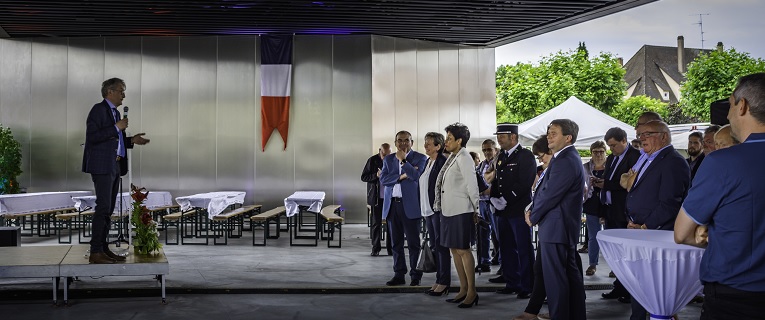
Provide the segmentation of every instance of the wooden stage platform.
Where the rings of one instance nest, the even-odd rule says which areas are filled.
[[[64,278],[63,285],[64,305],[68,305],[68,286],[76,277],[130,276],[141,276],[146,275],[156,276],[161,288],[162,303],[166,303],[166,290],[165,277],[169,272],[169,264],[164,252],[160,249],[159,253],[148,255],[139,255],[129,254],[125,262],[110,264],[89,264],[87,257],[89,245],[58,245],[56,246],[40,246],[0,247],[0,278],[52,278],[53,303],[58,305],[58,292],[60,279]]]

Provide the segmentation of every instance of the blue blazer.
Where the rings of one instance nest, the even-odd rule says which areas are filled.
[[[424,172],[427,162],[427,156],[412,150],[406,158],[407,162],[402,166],[402,173],[406,173],[408,178],[399,182],[399,162],[394,152],[384,158],[380,179],[381,183],[384,187],[383,219],[387,219],[389,211],[393,188],[396,184],[400,183],[402,195],[402,200],[406,216],[411,219],[419,219],[422,217],[419,203],[419,187],[418,183],[421,173]]]
[[[562,151],[557,157],[553,158],[541,183],[536,190],[531,211],[530,221],[539,226],[538,238],[540,242],[564,244],[575,246],[578,242],[581,220],[585,181],[585,176],[580,156],[574,147],[569,147]]]
[[[686,161],[671,145],[660,152],[650,165],[645,169],[642,175],[627,194],[626,207],[627,217],[637,224],[644,224],[650,229],[673,230],[675,219],[690,186],[690,168]]]
[[[119,137],[115,126],[116,122],[110,107],[106,100],[103,101],[93,106],[88,115],[86,122],[86,138],[83,157],[82,167],[82,171],[86,173],[97,174],[106,174],[111,173],[114,167],[119,165],[120,175],[125,175],[128,169],[127,162],[127,157],[121,159],[119,163],[116,162],[118,142]],[[123,129],[122,133],[125,140],[125,144],[126,148],[133,148],[132,138],[128,138]],[[121,117],[119,111],[117,111],[117,118]]]

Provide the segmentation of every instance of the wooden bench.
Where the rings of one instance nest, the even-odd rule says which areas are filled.
[[[226,212],[224,212],[213,217],[210,225],[213,232],[214,240],[214,245],[226,245],[229,237],[234,238],[240,238],[242,235],[244,216],[252,211],[260,209],[261,205],[248,205]],[[220,236],[224,237],[223,244],[217,241]]]
[[[55,209],[40,211],[20,213],[4,214],[3,219],[7,226],[17,226],[21,227],[21,230],[29,230],[30,232],[25,235],[22,231],[21,236],[34,236],[36,231],[37,235],[41,237],[48,237],[52,234],[56,234],[55,214],[72,212],[76,210],[73,206],[67,208]],[[29,219],[29,228],[27,228],[27,216]],[[36,216],[38,220],[34,220]]]
[[[162,217],[168,214],[180,211],[180,206],[178,205],[169,205],[165,206],[151,208],[149,209],[149,213],[155,221],[160,221]],[[157,229],[162,230],[162,227]]]
[[[265,246],[267,239],[278,239],[280,235],[280,217],[286,213],[286,209],[283,205],[250,217],[250,223],[253,234],[253,241],[252,239],[253,246]],[[256,243],[255,231],[255,227],[262,227],[264,231],[263,234],[263,239],[262,243]],[[272,221],[276,221],[276,236],[270,236],[270,224]]]
[[[337,214],[342,210],[340,205],[327,205],[321,211],[321,225],[322,235],[326,234],[327,246],[330,248],[340,248],[342,243],[342,225],[344,220],[345,219]],[[332,240],[334,240],[335,230],[338,230],[338,237],[337,239],[338,243],[336,246],[331,244]],[[323,241],[326,238],[322,238]]]
[[[162,216],[162,220],[161,224],[165,232],[165,239],[166,245],[179,245],[179,238],[182,244],[183,240],[181,236],[181,231],[185,217],[186,218],[192,217],[196,215],[197,211],[196,209],[192,209],[185,212],[179,211]],[[176,239],[174,243],[170,243],[168,237],[170,227],[175,227],[176,231]]]
[[[57,222],[61,227],[62,230],[65,227],[68,231],[68,241],[63,241],[60,233],[59,237],[59,244],[72,244],[72,237],[73,225],[80,224],[78,235],[78,243],[86,243],[90,241],[83,242],[82,239],[84,237],[90,237],[85,235],[88,225],[86,222],[85,217],[92,217],[95,213],[92,209],[87,211],[80,212],[76,212],[60,213],[55,215]]]

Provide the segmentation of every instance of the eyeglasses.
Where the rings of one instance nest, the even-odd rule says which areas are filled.
[[[644,132],[642,133],[637,134],[638,139],[639,138],[642,138],[647,137],[645,138],[655,135],[653,134],[663,133],[661,132]]]
[[[541,161],[544,157],[546,154],[539,154],[536,156],[536,160],[537,159]]]
[[[487,152],[494,151],[494,149],[492,148],[485,148],[481,150],[483,151],[481,152]]]
[[[605,151],[591,151],[592,154],[605,154]]]

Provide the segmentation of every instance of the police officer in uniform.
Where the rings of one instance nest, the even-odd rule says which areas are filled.
[[[500,277],[489,280],[495,283],[505,283],[506,287],[496,292],[504,294],[517,294],[518,299],[525,299],[529,297],[533,286],[532,268],[534,263],[534,255],[532,243],[532,229],[526,223],[524,219],[524,209],[532,200],[531,190],[536,174],[537,164],[531,151],[522,147],[518,142],[518,125],[504,123],[497,126],[497,141],[501,148],[493,170],[487,173],[485,178],[491,183],[491,201],[494,211],[499,244],[501,266],[504,274]]]

